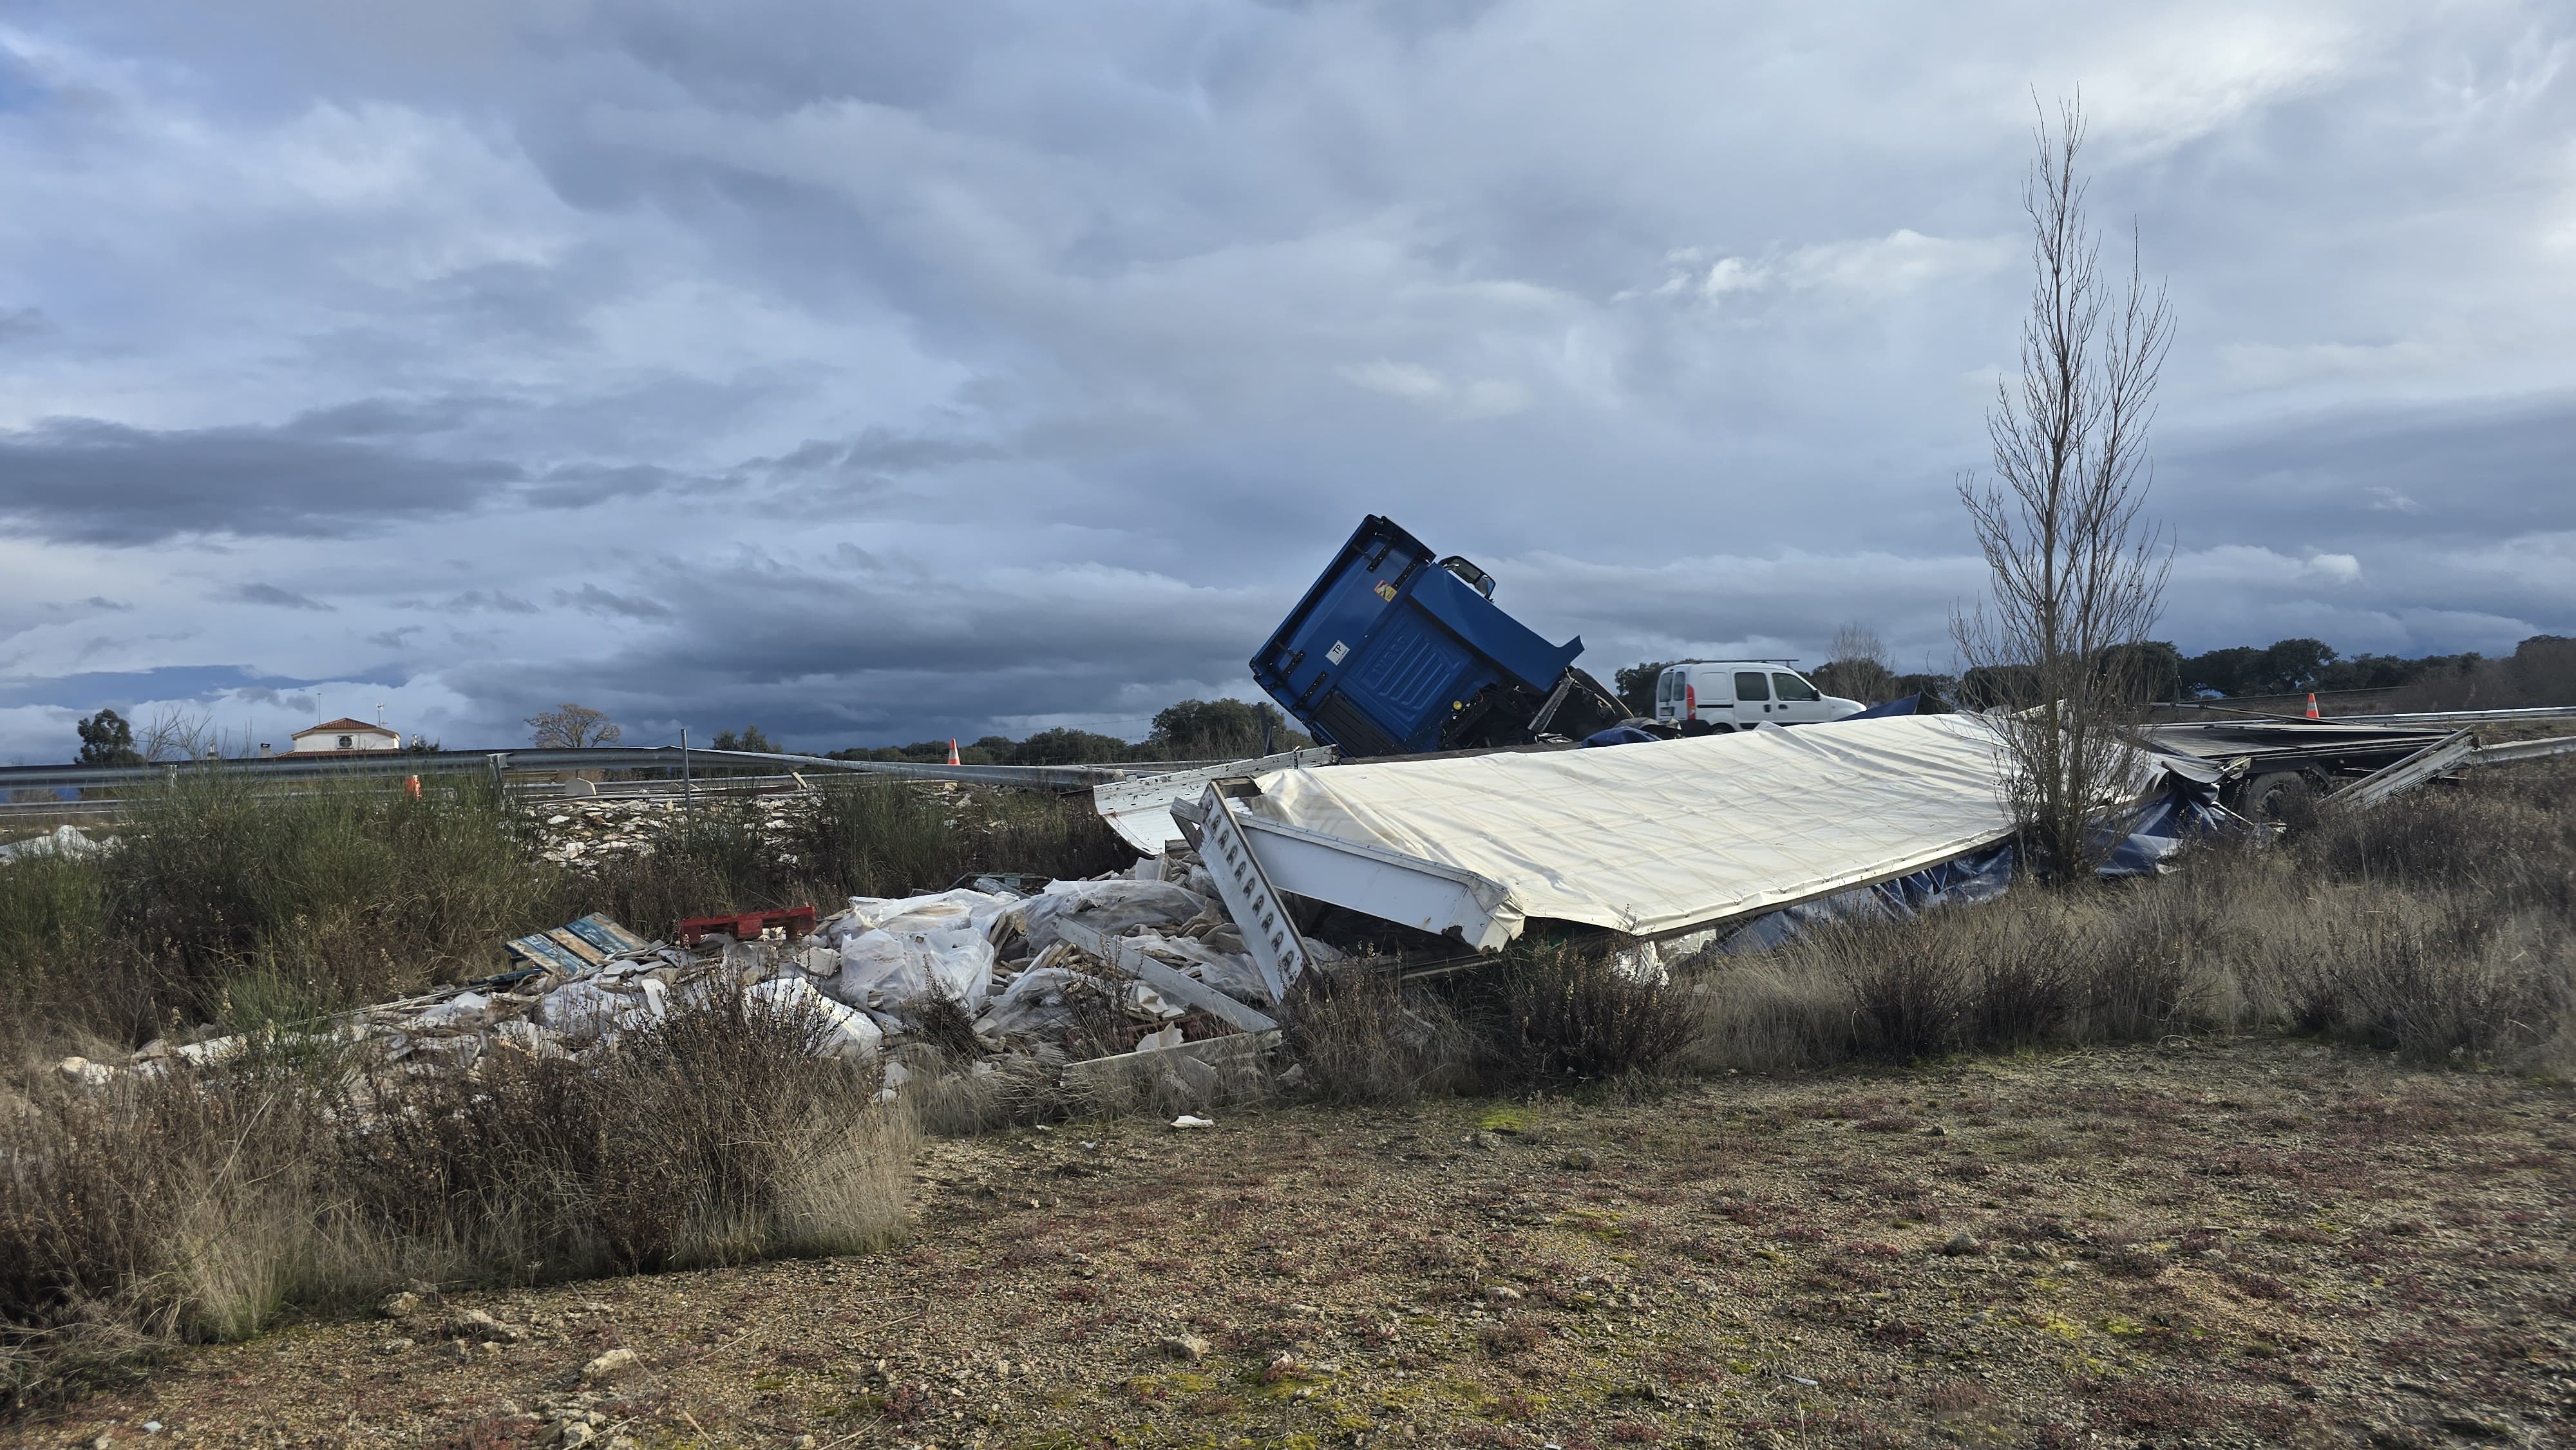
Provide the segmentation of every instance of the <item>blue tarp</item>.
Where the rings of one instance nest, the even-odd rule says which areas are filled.
[[[1870,707],[1850,716],[1840,717],[1844,720],[1859,720],[1911,715],[1920,713],[1923,696],[1918,693]]]
[[[1730,933],[1713,950],[1732,956],[1769,950],[1818,922],[1847,918],[1903,920],[1935,907],[1991,900],[2010,887],[2015,861],[2015,846],[2004,841],[1895,879],[1763,913]],[[2164,791],[2130,812],[2119,841],[2097,872],[2105,879],[2158,874],[2186,847],[2210,836],[2243,836],[2268,840],[2265,829],[2217,804],[2218,776],[2203,762],[2158,758],[2166,767]]]
[[[1860,887],[1759,915],[1726,937],[1715,949],[1724,955],[1746,954],[1769,950],[1816,923],[1844,918],[1902,920],[1938,906],[1989,900],[2004,893],[2010,883],[2015,857],[2014,845],[2003,842],[1877,885]]]

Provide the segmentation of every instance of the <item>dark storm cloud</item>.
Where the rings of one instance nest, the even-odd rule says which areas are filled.
[[[521,494],[527,504],[542,508],[577,508],[612,500],[637,501],[696,482],[668,468],[642,463],[617,465],[580,464],[557,467],[530,481]]]
[[[228,592],[228,597],[248,604],[318,612],[334,612],[335,607],[307,596],[265,583],[252,583],[239,586]]]
[[[415,437],[447,433],[508,406],[498,400],[459,396],[446,396],[427,400],[368,398],[310,410],[297,416],[277,431],[286,437],[339,441]]]
[[[37,678],[0,678],[0,706],[47,705],[87,710],[106,705],[122,708],[136,701],[173,700],[208,701],[247,691],[251,698],[269,698],[275,691],[303,687],[314,681],[279,677],[242,665],[184,665],[123,672],[89,672]]]
[[[411,600],[397,601],[393,607],[457,615],[490,612],[519,615],[534,615],[540,612],[539,606],[528,600],[501,590],[471,590],[434,601]]]
[[[1858,7],[1485,3],[836,6],[768,0],[720,11],[669,0],[535,7],[477,0],[354,18],[316,0],[249,0],[216,13],[128,0],[35,0],[0,46],[0,317],[43,300],[45,337],[0,336],[0,510],[40,537],[120,548],[183,539],[186,597],[222,599],[184,643],[26,637],[54,650],[181,651],[321,675],[356,641],[399,651],[469,713],[425,723],[463,741],[571,693],[630,720],[763,727],[820,746],[1078,717],[1129,724],[1177,694],[1244,687],[1244,658],[1366,511],[1498,569],[1504,606],[1552,640],[1582,634],[1594,669],[1677,652],[1815,653],[1846,619],[1874,625],[1910,667],[1944,654],[1947,612],[1983,584],[1951,484],[1983,463],[1981,416],[2026,299],[2016,199],[2031,98],[2080,85],[2095,108],[2096,221],[2138,232],[2184,321],[2163,397],[2156,509],[2181,543],[2166,628],[2192,647],[2312,631],[2350,648],[2497,649],[2531,628],[2576,629],[2572,210],[2559,143],[2576,123],[2576,19],[2538,0],[2431,11],[2386,0],[2261,5]],[[283,580],[338,606],[287,634],[249,589]],[[101,572],[30,593],[147,592]]]
[[[1108,714],[1138,733],[1155,709],[1185,694],[1210,692],[1242,674],[1252,645],[1268,631],[1267,602],[1246,591],[1194,587],[1166,578],[1087,568],[955,577],[847,549],[822,566],[743,565],[715,579],[681,578],[667,596],[672,624],[597,660],[496,664],[447,671],[448,683],[498,717],[529,703],[574,697],[628,720],[665,717],[708,728],[757,719],[765,730],[819,747],[966,730],[981,735],[994,721]]]
[[[809,440],[777,457],[751,460],[744,468],[791,474],[849,472],[865,475],[890,475],[923,472],[966,462],[1004,457],[1007,451],[993,441],[947,437],[872,427],[853,437],[836,440]]]
[[[311,538],[344,537],[383,526],[474,509],[525,474],[517,465],[490,460],[449,461],[287,427],[234,427],[157,431],[92,419],[54,419],[0,435],[0,512],[46,537],[62,541],[132,546],[190,534]]]
[[[614,593],[595,584],[584,584],[579,591],[555,591],[554,600],[558,606],[577,609],[587,613],[637,620],[658,620],[671,618],[674,612],[666,603],[641,595]]]
[[[2159,493],[2203,545],[2223,540],[2285,541],[2322,548],[2419,547],[2436,541],[2491,540],[2527,533],[2576,529],[2576,395],[2538,398],[2475,400],[2436,404],[2382,404],[2237,428],[2216,438],[2185,435],[2169,443],[2159,469]]]
[[[0,512],[55,540],[129,546],[189,535],[289,538],[348,538],[502,505],[573,510],[613,501],[636,501],[679,489],[720,490],[726,481],[647,463],[568,462],[537,469],[490,457],[448,457],[417,447],[417,441],[454,432],[492,411],[475,399],[445,399],[426,404],[374,398],[307,412],[281,425],[155,431],[85,418],[56,418],[0,435]]]

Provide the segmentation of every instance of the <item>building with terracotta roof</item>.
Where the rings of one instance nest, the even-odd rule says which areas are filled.
[[[294,732],[289,754],[324,754],[398,751],[402,746],[401,733],[386,726],[344,717]]]

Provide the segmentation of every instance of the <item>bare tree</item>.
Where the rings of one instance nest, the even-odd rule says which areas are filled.
[[[1895,698],[1898,681],[1884,643],[1874,631],[1857,622],[1842,626],[1834,636],[1829,659],[1812,673],[1813,682],[1829,693],[1873,704]]]
[[[143,761],[156,764],[201,760],[220,753],[220,738],[211,716],[207,713],[166,706],[156,710],[151,720],[145,724],[137,742]]]
[[[2080,100],[2060,104],[2054,126],[2044,110],[2035,128],[2036,158],[2024,191],[2036,275],[2020,341],[2020,376],[2001,381],[1988,420],[1996,484],[1963,477],[1958,487],[1992,576],[1992,604],[1953,614],[1953,637],[1966,664],[2026,708],[2001,716],[2009,766],[2009,801],[2030,865],[2059,881],[2087,877],[2109,847],[2094,826],[2129,795],[2130,756],[2122,735],[2146,692],[2134,674],[2159,609],[2171,552],[2164,535],[2142,515],[2150,481],[2147,442],[2156,385],[2172,337],[2172,316],[2163,288],[2147,289],[2134,252],[2125,285],[2103,279],[2077,166],[2086,128]]]
[[[536,748],[566,748],[577,749],[611,745],[622,739],[622,728],[608,719],[603,713],[578,704],[567,702],[525,720],[532,730],[532,742]]]

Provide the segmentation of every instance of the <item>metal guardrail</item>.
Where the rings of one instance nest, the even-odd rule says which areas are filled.
[[[2466,763],[2477,765],[2504,764],[2576,753],[2576,735],[2562,735],[2530,740],[2502,742],[2491,745],[2481,745]]]
[[[2428,712],[2353,715],[2329,717],[2318,723],[2354,723],[2404,725],[2462,725],[2495,724],[2568,718],[2576,718],[2576,706],[2554,706],[2472,711]]]
[[[1073,790],[1140,776],[1201,767],[1219,762],[1196,761],[1044,766],[954,765],[670,747],[600,747],[579,749],[359,753],[304,761],[291,756],[191,761],[116,767],[71,765],[0,767],[0,791],[36,788],[104,788],[165,783],[186,772],[221,771],[255,779],[423,775],[478,771],[496,775],[576,771],[713,770],[766,767],[767,771],[834,772],[1001,786]]]
[[[2294,707],[2285,712],[2252,709],[2215,702],[2159,702],[2152,710],[2190,710],[2202,712],[2201,716],[2190,720],[2161,720],[2155,724],[2212,724],[2281,722],[2326,725],[2348,724],[2421,725],[2508,723],[2518,720],[2542,720],[2576,717],[2576,706],[2523,707],[2486,710],[2332,714],[2311,718]],[[2223,718],[2208,721],[2212,714]]]

